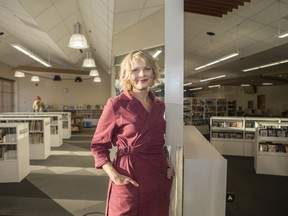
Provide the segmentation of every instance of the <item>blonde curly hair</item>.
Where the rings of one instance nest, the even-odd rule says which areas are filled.
[[[142,61],[148,66],[152,68],[154,74],[154,78],[150,87],[152,88],[159,84],[160,82],[159,77],[160,79],[160,72],[159,67],[155,60],[147,51],[142,50],[138,50],[130,53],[122,60],[120,67],[119,82],[120,80],[119,86],[121,90],[132,90],[132,86],[130,80],[131,71],[133,59],[134,60],[136,59]]]

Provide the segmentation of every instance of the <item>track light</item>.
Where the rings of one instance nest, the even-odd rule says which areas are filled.
[[[59,75],[55,75],[53,79],[53,81],[61,81],[62,80],[60,76]]]
[[[82,82],[82,78],[80,77],[76,77],[75,80],[75,82]]]

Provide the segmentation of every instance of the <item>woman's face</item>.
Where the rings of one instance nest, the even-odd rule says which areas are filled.
[[[154,77],[153,68],[145,64],[146,63],[138,59],[135,59],[132,61],[131,70],[130,82],[132,86],[132,90],[136,92],[143,91],[147,91],[151,85],[153,81]]]

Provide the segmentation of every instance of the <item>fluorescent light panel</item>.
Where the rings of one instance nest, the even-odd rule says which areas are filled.
[[[33,59],[47,67],[52,67],[52,65],[47,62],[34,54],[25,48],[17,44],[12,44],[10,45],[19,51]]]
[[[273,85],[273,83],[262,83],[263,86],[266,86]]]
[[[220,88],[222,86],[220,85],[212,85],[208,86],[208,88]]]
[[[188,83],[186,83],[182,86],[186,86],[191,85],[193,84],[190,82]]]
[[[163,50],[158,50],[153,54],[153,58],[156,58],[162,51]]]
[[[288,36],[288,32],[284,32],[284,33],[278,35],[278,38],[282,38],[280,39],[287,37]]]
[[[205,79],[200,80],[200,82],[203,82],[212,80],[222,78],[227,76],[225,75],[219,75],[221,76],[217,76]]]
[[[206,64],[198,67],[193,70],[199,70],[215,64],[226,60],[234,57],[239,55],[239,52],[234,52],[236,53],[232,53],[222,57],[216,60]]]
[[[196,87],[198,88],[192,88],[188,90],[190,91],[201,90],[203,88],[201,87]]]
[[[246,69],[243,69],[242,72],[247,72],[255,70],[264,68],[273,66],[281,64],[288,63],[288,59],[284,59],[286,60],[282,60],[280,61],[267,64],[254,67]]]

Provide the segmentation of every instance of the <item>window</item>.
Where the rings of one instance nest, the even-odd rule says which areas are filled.
[[[14,95],[14,82],[13,80],[9,80],[2,78],[0,78],[0,112],[13,112],[14,110],[14,99],[13,101]]]

